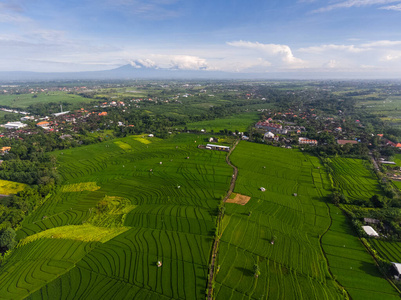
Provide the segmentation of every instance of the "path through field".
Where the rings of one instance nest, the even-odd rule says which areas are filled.
[[[214,241],[213,246],[209,271],[208,282],[208,293],[207,298],[208,300],[212,299],[213,291],[213,283],[215,272],[215,263],[218,252],[219,240],[219,236],[217,236]],[[239,142],[239,140],[237,140],[234,144],[232,148],[226,157],[226,160],[227,164],[233,168],[233,173],[231,181],[229,190],[227,194],[224,199],[225,203],[232,193],[234,189],[238,174],[238,168],[231,163],[230,158],[231,153],[234,151]],[[219,213],[217,221],[217,228],[221,227],[220,226],[222,216],[222,212],[220,210]]]

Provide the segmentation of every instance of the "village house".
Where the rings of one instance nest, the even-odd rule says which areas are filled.
[[[50,124],[48,121],[43,121],[39,122],[35,125],[38,127],[40,127],[44,129],[48,129],[48,128]]]
[[[356,144],[359,142],[355,140],[337,140],[337,144],[341,145],[350,144]]]
[[[7,124],[3,125],[6,129],[19,129],[27,126],[27,124],[22,123],[19,121],[17,122],[8,122]]]
[[[0,155],[3,155],[7,153],[11,150],[11,147],[3,147],[1,148],[0,149]]]
[[[306,137],[300,137],[298,140],[299,144],[317,145],[318,144],[317,140],[305,138]]]

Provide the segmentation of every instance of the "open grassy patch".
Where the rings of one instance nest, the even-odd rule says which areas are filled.
[[[131,145],[128,144],[121,141],[117,141],[113,143],[115,144],[119,147],[124,150],[130,150],[132,149]]]
[[[151,138],[147,138],[143,136],[136,136],[132,137],[135,138],[133,139],[139,142],[147,145],[151,143],[152,143],[150,139]]]
[[[83,225],[70,225],[52,228],[30,236],[25,238],[19,242],[18,246],[22,246],[42,238],[61,239],[68,239],[81,241],[86,242],[101,242],[103,243],[128,230],[128,227],[117,227],[113,228],[97,227],[90,224],[85,224]]]
[[[97,182],[83,182],[81,183],[71,184],[67,185],[63,185],[61,189],[62,192],[74,192],[91,191],[95,191],[101,188],[95,183]]]
[[[25,184],[11,181],[3,180],[0,179],[0,194],[6,195],[17,194],[18,192],[23,190],[27,185]]]

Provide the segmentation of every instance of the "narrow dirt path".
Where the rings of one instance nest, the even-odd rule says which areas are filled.
[[[207,299],[210,300],[212,299],[213,291],[213,281],[215,273],[215,263],[217,255],[219,243],[219,236],[215,237],[215,238],[212,250],[208,279],[208,292]],[[238,169],[231,162],[229,158],[231,154],[232,153],[239,142],[239,140],[237,140],[226,157],[226,161],[228,165],[230,165],[233,169],[233,175],[231,180],[230,187],[228,191],[226,196],[224,197],[223,202],[225,202],[229,198],[233,191],[235,186],[236,181],[238,174]],[[222,218],[222,216],[221,211],[219,211],[219,213],[216,225],[218,229],[221,222]]]

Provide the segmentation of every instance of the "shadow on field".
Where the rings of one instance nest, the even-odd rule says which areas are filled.
[[[242,274],[245,276],[254,276],[254,272],[253,274],[252,270],[241,267],[236,267],[236,269],[244,273]]]
[[[365,273],[366,273],[372,276],[378,277],[382,277],[377,268],[374,264],[369,262],[361,261],[361,266],[358,268]]]

